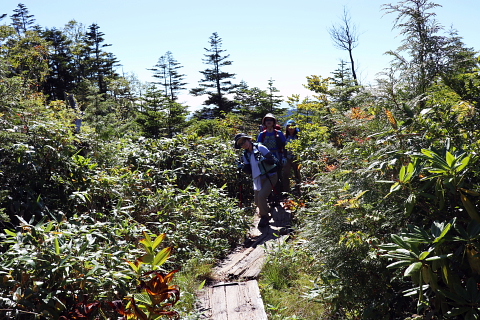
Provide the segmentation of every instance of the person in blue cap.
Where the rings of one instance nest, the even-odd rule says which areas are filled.
[[[286,155],[287,160],[283,167],[283,175],[282,179],[283,189],[284,192],[290,192],[290,179],[292,171],[293,171],[296,184],[298,185],[301,180],[299,168],[297,159],[296,154],[295,156],[291,150],[287,150]],[[296,124],[295,120],[288,120],[286,123],[285,135],[286,139],[286,144],[287,144],[296,139],[298,139],[298,132],[300,131]]]

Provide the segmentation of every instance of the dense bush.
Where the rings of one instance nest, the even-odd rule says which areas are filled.
[[[6,233],[2,234],[1,247],[3,252],[0,262],[2,306],[7,314],[21,318],[42,314],[46,318],[56,318],[71,311],[74,305],[88,295],[88,301],[121,299],[136,286],[127,262],[139,258],[137,244],[144,230],[157,234],[166,233],[166,243],[174,247],[172,259],[165,266],[169,268],[180,268],[191,260],[210,265],[242,241],[250,223],[252,211],[240,208],[237,198],[238,189],[235,153],[230,141],[191,135],[179,135],[171,139],[147,139],[131,135],[109,141],[102,140],[85,124],[80,133],[76,133],[71,121],[74,116],[60,106],[56,113],[51,113],[49,108],[37,111],[28,122],[28,131],[3,134],[1,169],[2,191],[0,197],[2,212],[6,219],[2,222]],[[14,123],[5,123],[7,128]]]

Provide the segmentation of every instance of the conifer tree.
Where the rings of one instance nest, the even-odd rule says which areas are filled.
[[[284,110],[279,109],[279,107],[283,101],[282,96],[274,94],[280,92],[275,86],[274,88],[273,82],[276,80],[270,79],[269,78],[268,85],[268,89],[267,87],[268,92],[269,108],[269,112],[275,114],[283,112]]]
[[[48,95],[51,100],[55,100],[64,99],[65,92],[72,92],[74,88],[74,76],[76,72],[73,63],[73,55],[71,51],[71,42],[59,29],[54,28],[52,29],[47,29],[43,34],[44,38],[49,42],[50,55],[49,64],[51,73],[47,79],[44,88],[44,92]]]
[[[186,125],[187,107],[177,103],[154,85],[153,85],[147,89],[147,91],[143,99],[142,110],[140,111],[136,121],[142,129],[144,135],[152,138],[167,137],[171,138],[175,134],[181,132],[181,129]]]
[[[234,93],[238,85],[233,84],[231,79],[234,79],[235,74],[230,73],[223,71],[223,67],[231,65],[232,61],[228,60],[229,55],[224,55],[225,50],[222,49],[222,40],[215,31],[210,38],[210,47],[204,49],[208,52],[205,55],[204,63],[212,67],[199,72],[205,76],[199,83],[200,87],[192,89],[190,93],[196,96],[207,94],[208,98],[204,101],[203,105],[215,105],[216,107],[212,112],[214,117],[221,117],[223,113],[230,112],[235,106],[235,102],[227,98],[227,95]]]
[[[18,7],[18,8],[14,10],[14,14],[10,16],[12,20],[12,25],[15,29],[20,37],[24,36],[28,29],[29,31],[33,25],[35,21],[34,16],[29,14],[29,11],[25,5],[19,2]]]
[[[405,91],[411,93],[407,99],[418,100],[418,107],[423,110],[424,102],[423,97],[429,87],[440,73],[441,63],[443,56],[443,52],[442,43],[445,38],[438,34],[443,28],[435,18],[436,14],[431,10],[441,5],[425,0],[407,0],[395,5],[389,4],[382,6],[387,13],[394,13],[398,15],[395,19],[394,27],[399,28],[401,33],[404,37],[401,46],[395,51],[386,52],[394,57],[393,66],[399,72],[402,80],[407,86]],[[406,53],[406,57],[401,55]]]
[[[85,78],[95,81],[98,87],[98,91],[101,95],[107,91],[106,82],[106,77],[116,77],[119,76],[115,73],[114,68],[118,62],[112,53],[104,51],[103,48],[110,46],[112,44],[104,44],[105,39],[103,38],[104,33],[99,31],[99,25],[95,24],[90,25],[88,31],[85,35],[84,42],[84,57],[83,74]]]
[[[274,94],[280,91],[272,85],[274,80],[270,79],[268,82],[268,88],[264,90],[257,87],[250,88],[245,81],[242,80],[236,91],[235,100],[237,104],[236,109],[243,115],[250,115],[254,121],[260,121],[263,116],[267,113],[273,113],[277,115],[282,114],[286,108],[280,108],[280,105],[283,101],[280,96]]]
[[[183,82],[185,75],[178,72],[178,70],[183,67],[173,58],[172,52],[168,51],[165,55],[160,57],[157,63],[153,68],[148,70],[154,71],[154,77],[159,79],[159,82],[153,82],[163,85],[165,94],[170,97],[174,101],[178,99],[178,91],[185,90],[185,86],[187,83]]]

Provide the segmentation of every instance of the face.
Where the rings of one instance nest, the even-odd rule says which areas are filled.
[[[265,125],[268,126],[273,126],[275,121],[273,120],[275,119],[270,118],[266,118],[265,121]]]
[[[240,147],[244,149],[248,149],[250,146],[250,139],[244,139],[242,143],[241,145],[240,143]]]

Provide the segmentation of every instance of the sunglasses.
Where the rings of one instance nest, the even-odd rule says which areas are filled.
[[[241,148],[242,147],[250,140],[248,139],[244,139],[244,141],[238,144]]]

